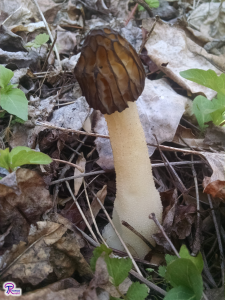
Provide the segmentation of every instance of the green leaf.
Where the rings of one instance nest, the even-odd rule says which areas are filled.
[[[1,111],[0,114],[0,118],[3,118],[5,116],[6,112],[5,110],[3,111]]]
[[[146,285],[145,284],[141,284],[138,282],[134,282],[136,283],[132,283],[132,284],[129,288],[126,295],[125,299],[128,300],[144,300],[148,295],[148,289]]]
[[[184,286],[179,286],[170,290],[166,295],[164,299],[165,300],[196,300],[195,293],[194,295],[193,291]]]
[[[11,168],[13,169],[19,166],[21,166],[27,164],[48,164],[52,162],[52,159],[47,155],[41,152],[37,152],[27,147],[19,146],[12,149],[12,151],[10,153],[10,160]]]
[[[207,70],[207,71],[199,69],[191,69],[184,71],[180,72],[180,75],[184,78],[197,83],[206,87],[210,88],[215,91],[221,94],[225,95],[225,74],[223,73],[219,76],[218,77],[214,70]]]
[[[19,89],[12,89],[10,90],[0,89],[0,103],[1,107],[11,114],[13,114],[25,121],[28,119],[28,102],[26,98],[24,93]]]
[[[7,86],[11,79],[14,75],[14,73],[10,70],[1,65],[0,66],[0,87],[3,88]]]
[[[166,270],[166,266],[159,266],[158,270],[158,274],[162,277],[164,278],[165,276]]]
[[[20,119],[20,118],[15,116],[12,120],[11,123],[11,125],[15,125],[17,123],[23,124],[26,122],[24,120]]]
[[[34,43],[38,45],[42,45],[48,41],[49,39],[49,35],[48,35],[45,33],[37,35],[34,41]]]
[[[198,96],[194,99],[192,109],[197,119],[199,125],[202,129],[206,127],[205,123],[211,121],[212,119],[211,115],[209,114],[212,113],[214,111],[212,105],[211,101],[210,101],[206,98],[203,96]]]
[[[104,251],[107,255],[109,255],[113,252],[112,251],[109,247],[108,249],[104,244],[99,245],[101,246],[95,248],[93,252],[93,255],[90,261],[90,265],[92,270],[95,271],[95,268],[97,260],[101,255]]]
[[[9,148],[7,148],[3,150],[1,148],[0,151],[0,167],[4,168],[8,170],[9,170],[10,166],[9,157]]]
[[[160,4],[158,0],[145,0],[145,1],[148,5],[150,8],[158,8]],[[139,5],[138,6],[139,11],[143,11],[145,10],[143,6]]]
[[[178,259],[178,257],[176,256],[171,255],[167,254],[166,253],[165,258],[167,265],[174,261]]]
[[[172,262],[167,266],[166,275],[166,280],[174,287],[183,286],[191,290],[194,294],[196,298],[195,300],[201,300],[202,295],[203,291],[203,283],[202,278],[198,270],[195,265],[190,259],[184,258],[180,258]]]
[[[201,252],[200,251],[196,257],[190,255],[190,254],[186,246],[184,245],[182,245],[180,249],[179,255],[180,253],[181,258],[187,258],[191,260],[195,265],[199,273],[201,274],[202,271],[204,266],[204,263]]]
[[[108,272],[111,277],[113,285],[118,286],[128,277],[128,274],[130,270],[132,267],[132,262],[130,258],[110,258],[109,256],[104,258],[107,265]]]

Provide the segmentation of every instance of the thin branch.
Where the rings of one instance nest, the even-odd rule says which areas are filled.
[[[58,162],[70,165],[71,166],[78,169],[80,172],[84,173],[84,169],[83,169],[79,166],[76,164],[71,163],[71,162],[58,159],[53,159],[52,157],[52,160]]]

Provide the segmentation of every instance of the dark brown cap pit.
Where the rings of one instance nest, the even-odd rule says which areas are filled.
[[[86,38],[81,51],[81,55],[75,68],[75,75],[85,97],[90,107],[100,111],[104,114],[111,114],[117,111],[121,112],[128,107],[127,102],[130,101],[136,101],[143,91],[145,82],[145,72],[140,59],[133,47],[119,34],[115,31],[109,28],[102,29],[93,29]]]

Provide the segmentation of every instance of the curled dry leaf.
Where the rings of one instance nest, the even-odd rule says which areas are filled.
[[[193,82],[186,80],[179,75],[179,72],[184,71],[188,69],[195,68],[207,70],[209,69],[214,70],[218,74],[222,73],[212,64],[206,59],[200,55],[195,54],[201,54],[204,49],[189,39],[181,28],[164,23],[162,21],[158,21],[151,35],[151,38],[147,42],[145,46],[151,59],[159,68],[163,72],[169,77],[179,84],[179,85],[190,93],[203,93],[208,99],[212,99],[217,94],[210,89]],[[154,20],[146,19],[143,22],[143,27],[149,31],[152,27]]]
[[[0,181],[0,228],[0,232],[3,234],[12,223],[12,228],[10,234],[5,238],[6,246],[8,247],[18,243],[21,241],[26,241],[28,234],[30,225],[40,220],[40,216],[47,210],[52,207],[52,201],[49,192],[46,188],[42,177],[37,172],[21,168],[16,171],[8,175],[1,180]]]
[[[1,260],[5,264],[0,267],[3,269],[13,262],[12,266],[3,274],[4,280],[11,280],[22,283],[29,283],[35,286],[44,280],[44,279],[53,280],[52,273],[59,279],[65,278],[71,276],[75,270],[82,276],[91,276],[92,273],[89,266],[80,253],[80,249],[79,242],[77,241],[75,233],[67,229],[64,225],[52,222],[44,221],[42,222],[37,222],[36,226],[32,225],[31,226],[28,238],[28,243],[21,242],[17,245],[14,245],[11,250],[6,251]]]
[[[74,195],[76,196],[78,193],[81,186],[83,182],[83,178],[78,178],[74,179]],[[85,172],[86,160],[83,155],[83,153],[81,153],[81,154],[78,158],[76,162],[76,165],[80,166]],[[74,176],[80,175],[81,173],[81,171],[76,168],[74,170]]]

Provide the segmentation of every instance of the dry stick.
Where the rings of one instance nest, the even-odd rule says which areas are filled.
[[[102,170],[100,171],[96,171],[88,173],[80,174],[81,175],[72,176],[56,180],[51,182],[49,185],[52,185],[60,183],[66,181],[73,180],[73,179],[85,177],[98,174],[102,174],[107,173],[106,171]],[[174,165],[181,165],[194,163],[197,164],[201,164],[205,162],[199,161],[194,161],[192,162],[188,161],[184,161],[182,162],[173,162],[169,164]],[[157,167],[164,167],[166,163],[160,163],[156,164],[152,164],[152,168]]]
[[[56,214],[56,208],[57,206],[55,205],[59,190],[59,184],[57,184],[54,189],[53,196],[53,205],[54,211]],[[59,175],[59,180],[63,178],[67,170],[70,168],[68,164],[66,164],[62,170],[60,176]],[[71,162],[74,158],[76,154],[75,151],[71,156],[69,162]],[[82,144],[80,143],[77,148],[76,150],[79,151],[80,147],[81,149]],[[86,135],[83,139],[83,143],[87,138],[87,137]]]
[[[130,224],[125,221],[122,220],[122,225],[123,225],[135,234],[142,239],[145,244],[153,250],[154,248],[154,246],[140,233],[133,228]]]
[[[71,132],[76,133],[83,135],[96,137],[100,137],[110,139],[110,137],[106,135],[102,135],[93,133],[90,133],[78,130],[64,128],[55,126],[50,124],[51,123],[45,122],[36,121],[36,124],[35,125],[48,127],[49,128],[57,129],[63,131]]]
[[[86,218],[82,210],[75,197],[72,191],[68,182],[66,180],[66,184],[69,191],[79,211],[85,223],[93,237],[96,242],[98,242],[98,240],[93,231]]]
[[[127,26],[129,22],[134,16],[134,14],[138,6],[138,3],[136,3],[134,7],[131,12],[130,12],[128,17],[126,21],[125,22],[125,28]]]
[[[155,19],[155,21],[153,25],[152,26],[152,27],[148,33],[147,36],[144,41],[143,41],[139,51],[138,54],[142,54],[141,53],[146,43],[150,37],[154,29],[156,24],[159,19],[159,16],[156,16]]]
[[[57,29],[55,32],[55,37],[53,42],[51,46],[48,54],[46,58],[43,66],[41,71],[43,71],[44,70],[46,65],[48,61],[48,59],[56,42],[57,38]]]
[[[87,202],[88,204],[89,209],[93,223],[98,234],[103,243],[109,248],[107,244],[101,234],[98,227],[94,216],[93,213],[90,203],[89,198],[87,193],[86,184],[84,180],[83,178],[83,180],[84,188]]]
[[[160,230],[161,231],[163,235],[166,239],[170,245],[174,252],[177,256],[179,259],[180,257],[180,256],[173,244],[167,235],[162,226],[159,222],[156,216],[155,217],[155,213],[151,213],[149,216],[149,218],[153,220]]]
[[[224,282],[225,276],[225,261],[224,256],[223,247],[219,230],[219,228],[216,217],[214,209],[211,198],[212,197],[208,194],[207,193],[209,203],[211,210],[213,219],[217,237],[220,254],[221,262],[222,281],[222,285],[224,285],[225,281]]]
[[[71,166],[78,169],[80,172],[84,173],[84,169],[83,169],[79,166],[76,164],[71,163],[71,162],[58,159],[51,159],[54,161],[70,165]]]
[[[211,274],[208,266],[207,259],[206,259],[204,251],[202,251],[202,257],[204,262],[203,271],[205,275],[206,276],[208,281],[211,285],[214,288],[218,288],[218,287],[215,281],[214,280],[213,276]]]
[[[37,4],[37,0],[32,0],[34,1],[36,6],[37,6],[39,12],[45,25],[50,38],[53,44],[54,40],[50,30],[46,20],[40,8],[38,2]],[[59,53],[57,48],[55,44],[54,47],[54,48],[58,62],[60,70],[61,69],[62,69]]]
[[[191,164],[192,172],[194,179],[196,195],[197,207],[197,217],[196,228],[196,232],[194,240],[193,247],[191,255],[194,256],[196,256],[198,252],[199,252],[201,247],[200,226],[201,218],[200,213],[200,209],[199,192],[198,185],[197,174],[196,172],[193,164]],[[191,155],[191,159],[193,162],[193,155]]]
[[[164,296],[168,293],[167,292],[156,285],[149,281],[143,277],[142,277],[137,273],[133,270],[129,270],[131,271],[129,273],[145,284],[149,287],[153,289],[158,292]]]
[[[118,232],[115,227],[109,215],[104,206],[100,200],[95,193],[91,190],[92,193],[96,198],[104,212],[109,222],[113,228],[121,243],[126,251],[128,255],[132,261],[133,265],[140,276],[143,276],[135,261],[126,245],[125,244],[123,240]]]
[[[59,224],[59,226],[55,229],[48,233],[42,236],[35,241],[27,248],[19,255],[4,269],[0,273],[0,277],[7,271],[9,270],[11,266],[15,264],[23,255],[27,252],[37,243],[43,238],[53,233],[59,229],[63,224]]]

